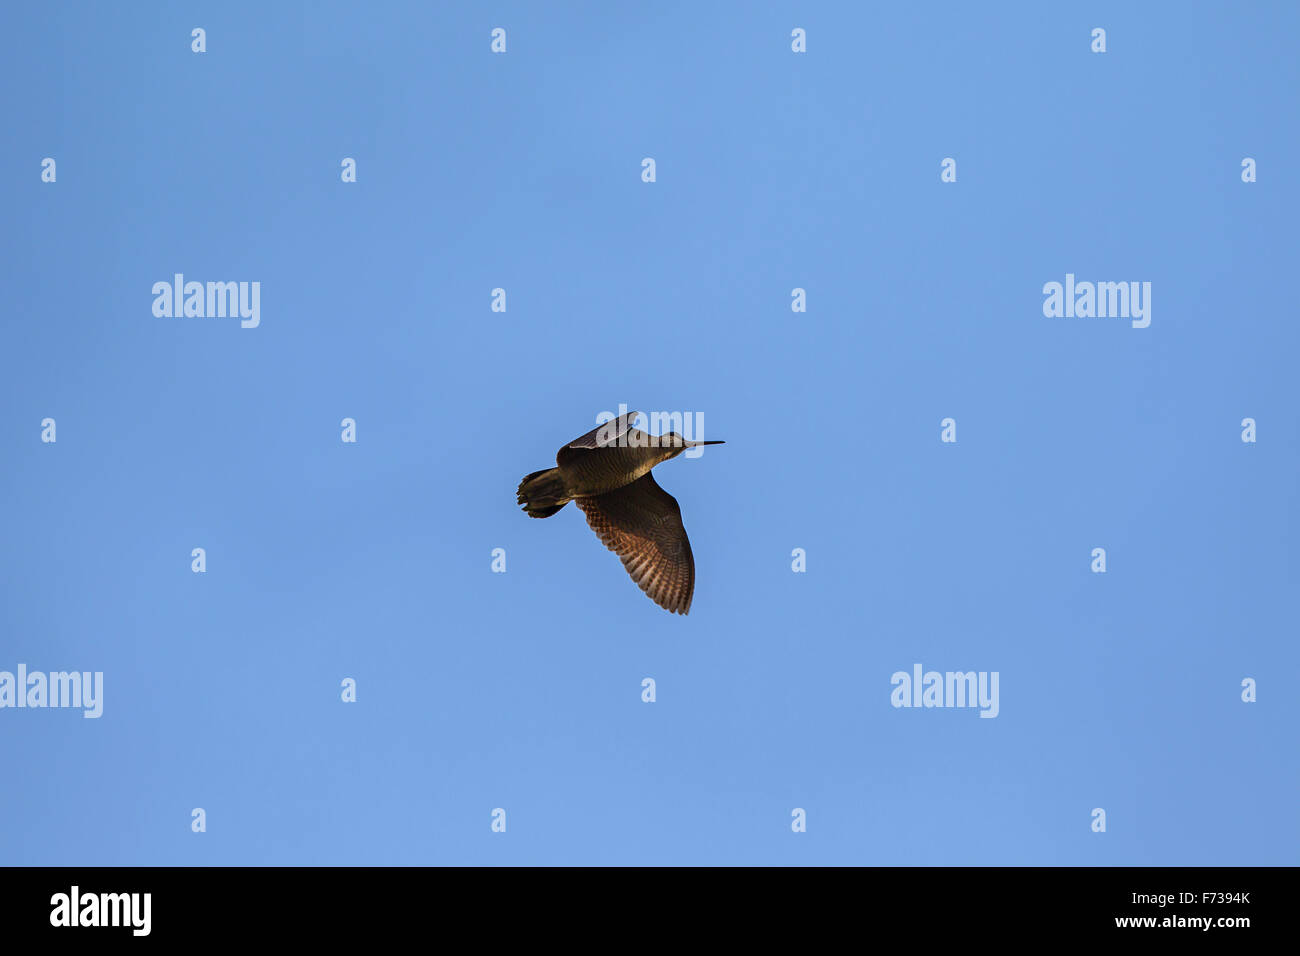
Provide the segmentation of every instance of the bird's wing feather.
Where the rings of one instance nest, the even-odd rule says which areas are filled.
[[[687,615],[692,600],[694,579],[693,557],[677,501],[657,484],[650,473],[615,491],[598,496],[575,498],[575,503],[585,514],[589,524],[604,544],[618,555],[632,579],[652,600],[669,611]]]
[[[591,431],[567,444],[561,451],[562,454],[565,449],[591,449],[604,447],[614,443],[631,429],[634,420],[643,413],[637,412],[630,412],[599,425]]]

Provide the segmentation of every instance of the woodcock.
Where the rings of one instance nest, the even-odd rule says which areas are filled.
[[[550,517],[572,499],[602,542],[619,556],[630,577],[653,601],[671,612],[688,614],[695,586],[693,557],[677,501],[657,484],[650,472],[655,466],[693,447],[724,443],[720,441],[689,441],[672,431],[656,437],[631,426],[638,413],[632,412],[611,420],[560,448],[556,457],[557,466],[528,474],[518,486],[517,499],[529,517]]]

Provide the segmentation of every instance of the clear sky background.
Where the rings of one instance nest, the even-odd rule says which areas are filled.
[[[1296,594],[1300,428],[1295,295],[1300,17],[1294,4],[222,4],[5,5],[0,33],[6,111],[0,156],[5,312],[0,328],[0,669],[104,671],[103,718],[66,710],[0,710],[0,864],[1290,864],[1300,862]],[[691,615],[671,616],[644,597],[572,506],[542,522],[517,510],[515,485],[617,405],[698,413],[722,446],[655,472],[681,505],[698,569]],[[914,666],[1000,672],[1000,711],[892,708],[890,677]],[[1152,282],[1152,323],[1043,317],[1044,282],[1082,279]],[[260,281],[262,323],[153,317],[153,282]],[[489,52],[492,28],[507,30],[508,53]],[[342,158],[357,159],[358,183],[340,182]],[[207,53],[191,53],[191,28],[207,29]],[[942,158],[956,158],[958,182],[940,183]],[[792,28],[807,30],[808,53],[790,52]],[[1242,158],[1257,159],[1258,183],[1241,182]],[[57,160],[57,183],[40,182],[42,158]],[[1093,548],[1107,549],[1107,573],[1090,572]],[[957,443],[939,441],[943,418],[957,420]],[[340,441],[342,418],[357,420],[357,443]],[[1241,442],[1244,417],[1258,421],[1258,443]],[[339,700],[344,677],[357,680],[358,702]],[[507,289],[507,313],[490,311],[494,287]],[[57,443],[40,441],[44,417],[57,419]],[[506,549],[507,573],[491,572],[491,549]],[[1243,678],[1258,681],[1258,703],[1241,701]],[[1089,50],[1096,26],[1106,28],[1108,53]],[[807,313],[791,312],[793,288],[807,289]]]

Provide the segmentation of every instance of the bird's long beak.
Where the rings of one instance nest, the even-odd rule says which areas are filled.
[[[722,440],[708,440],[706,441],[689,441],[685,442],[685,447],[695,447],[707,445],[716,445],[726,443]]]

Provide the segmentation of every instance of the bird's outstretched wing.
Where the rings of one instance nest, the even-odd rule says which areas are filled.
[[[694,580],[693,557],[677,501],[657,484],[650,473],[615,491],[598,496],[575,498],[575,503],[585,514],[589,524],[607,547],[618,554],[631,578],[653,601],[671,612],[687,614],[692,600]]]
[[[569,443],[560,450],[561,455],[568,449],[591,449],[600,448],[613,444],[632,429],[633,422],[642,412],[630,412],[599,425],[594,429]]]

